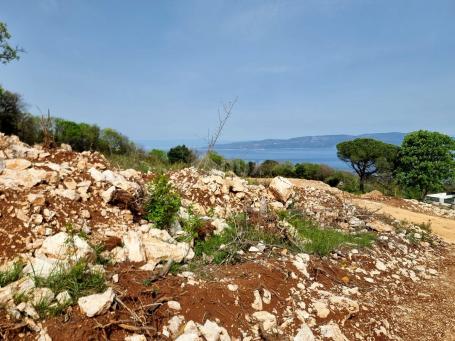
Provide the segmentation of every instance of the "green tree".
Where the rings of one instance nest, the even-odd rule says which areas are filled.
[[[23,50],[18,47],[12,47],[9,43],[9,39],[11,38],[11,34],[9,32],[5,23],[1,22],[0,23],[0,61],[4,64],[19,59],[19,53],[23,51]]]
[[[364,185],[366,180],[374,174],[387,171],[394,168],[399,148],[397,146],[385,143],[377,140],[366,138],[360,138],[349,141],[347,141],[337,144],[337,156],[343,161],[350,164],[359,177],[359,183],[360,191],[364,193]]]
[[[275,169],[279,164],[280,163],[274,160],[266,160],[260,164],[256,171],[257,175],[262,176],[270,177],[276,175]]]
[[[22,111],[24,106],[21,99],[19,95],[6,90],[0,87],[0,131],[8,135],[14,134],[18,136],[20,123],[23,117],[23,113]]]
[[[195,154],[187,147],[184,145],[178,145],[178,146],[171,148],[168,152],[168,159],[171,164],[177,163],[181,163],[188,164],[192,163],[196,158]]]
[[[397,168],[396,175],[399,184],[411,191],[418,192],[422,200],[429,191],[443,190],[443,184],[451,181],[455,178],[455,140],[451,137],[437,132],[433,132],[421,130],[405,135],[399,155],[399,163]]]
[[[115,154],[129,154],[135,151],[136,147],[128,138],[115,130],[110,128],[106,128],[101,131],[100,137],[99,146],[100,151],[110,154],[110,155]]]

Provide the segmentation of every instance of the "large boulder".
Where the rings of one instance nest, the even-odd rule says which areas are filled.
[[[282,203],[286,203],[293,193],[293,185],[288,179],[281,177],[275,177],[271,182],[269,186],[270,190],[277,200],[281,201]]]

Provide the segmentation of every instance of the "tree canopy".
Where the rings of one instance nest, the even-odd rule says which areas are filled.
[[[1,22],[0,23],[0,62],[4,64],[11,62],[11,61],[19,59],[19,54],[23,50],[18,47],[12,47],[9,43],[9,39],[11,38],[11,34],[9,32],[5,23]]]
[[[433,191],[441,190],[444,183],[452,181],[455,177],[455,140],[451,137],[437,132],[433,132],[421,130],[405,135],[399,155],[399,161],[396,173],[397,181],[404,187],[418,192],[422,200],[428,192]]]
[[[337,154],[340,159],[351,165],[353,169],[359,176],[360,189],[363,193],[365,181],[371,176],[379,172],[392,171],[398,153],[399,147],[376,140],[367,138],[359,138],[349,141],[342,142],[337,145]]]
[[[191,163],[195,160],[196,156],[194,154],[189,148],[184,145],[178,145],[178,146],[171,148],[168,152],[168,159],[171,164],[178,163],[190,164]]]

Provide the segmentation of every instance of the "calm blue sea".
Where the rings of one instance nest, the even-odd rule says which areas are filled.
[[[335,146],[332,148],[313,148],[291,149],[216,149],[217,152],[226,158],[231,159],[239,158],[248,161],[261,162],[266,160],[287,161],[294,163],[299,163],[304,162],[325,164],[336,169],[350,170],[350,167],[345,163],[338,159]]]

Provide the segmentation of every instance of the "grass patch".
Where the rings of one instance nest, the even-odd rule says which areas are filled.
[[[239,251],[247,251],[250,246],[256,245],[261,242],[269,248],[274,247],[285,248],[293,252],[304,252],[321,256],[325,256],[341,247],[351,247],[361,248],[370,246],[376,240],[376,234],[368,232],[354,233],[349,233],[330,228],[322,228],[312,221],[305,219],[299,214],[292,215],[287,213],[282,218],[289,222],[294,229],[293,232],[290,227],[273,232],[251,225],[245,215],[240,215],[234,218],[230,222],[230,227],[226,229],[219,235],[214,235],[204,240],[195,240],[194,246],[194,250],[196,257],[202,257],[205,261],[212,262],[216,264],[234,263],[240,260]]]
[[[239,252],[248,250],[250,246],[256,245],[260,242],[270,247],[274,246],[286,248],[293,246],[285,240],[279,235],[257,227],[250,224],[246,216],[242,214],[234,217],[230,220],[229,225],[221,234],[211,236],[203,240],[195,240],[194,245],[194,250],[196,257],[205,257],[205,260],[216,264],[233,263],[239,261],[240,257]]]
[[[22,275],[22,271],[24,266],[21,262],[17,262],[12,265],[12,267],[4,271],[0,271],[0,287],[3,287],[9,284],[18,280]]]
[[[41,319],[43,319],[50,316],[56,316],[60,315],[67,309],[70,304],[71,303],[61,304],[55,303],[51,304],[51,302],[45,299],[43,299],[33,306],[36,311]]]
[[[34,277],[36,287],[46,287],[51,289],[56,294],[64,291],[68,291],[72,299],[72,303],[76,302],[78,298],[89,295],[102,292],[106,289],[106,285],[104,276],[101,272],[92,271],[88,268],[88,264],[84,261],[80,261],[67,269],[61,268],[57,269],[46,278],[37,276]]]
[[[286,220],[295,228],[298,236],[302,242],[301,246],[304,251],[311,254],[315,254],[321,256],[325,256],[343,246],[361,248],[370,246],[376,239],[376,234],[371,232],[349,233],[330,228],[322,228],[320,227],[312,221],[305,219],[298,214],[296,215],[289,215]]]
[[[27,302],[29,299],[29,295],[28,293],[24,291],[22,291],[15,293],[13,296],[13,300],[16,306],[23,302]]]

